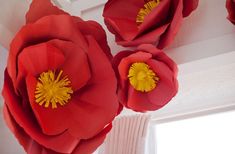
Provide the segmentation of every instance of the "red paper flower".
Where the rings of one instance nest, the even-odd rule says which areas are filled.
[[[103,14],[107,26],[110,32],[114,34],[116,38],[116,42],[120,45],[125,46],[136,46],[145,43],[155,44],[158,43],[158,48],[163,48],[170,44],[173,40],[181,25],[183,18],[188,16],[191,12],[197,8],[198,4],[198,0],[110,0],[106,3]]]
[[[227,17],[235,26],[235,0],[227,0],[226,2],[226,6],[228,13],[228,17]]]
[[[113,64],[117,75],[119,79],[119,86],[118,91],[119,101],[126,107],[136,111],[140,111],[140,112],[157,110],[165,105],[176,95],[178,88],[178,83],[176,78],[178,70],[177,71],[177,66],[165,53],[151,45],[140,45],[136,51],[123,51],[119,53],[114,57]]]
[[[28,154],[50,154],[55,153],[72,154],[90,154],[102,143],[107,133],[111,128],[111,122],[119,111],[119,103],[116,95],[117,81],[110,61],[111,55],[107,44],[105,32],[99,24],[93,21],[84,21],[79,18],[71,16],[52,5],[49,0],[34,0],[26,17],[27,23],[18,33],[13,40],[11,44],[4,84],[3,93],[5,104],[4,113],[6,122]]]

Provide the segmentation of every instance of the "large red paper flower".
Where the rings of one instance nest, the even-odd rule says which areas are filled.
[[[227,17],[235,26],[235,0],[227,0],[226,2],[226,6],[228,13],[228,17]]]
[[[116,74],[119,80],[119,85],[118,92],[119,100],[124,106],[133,110],[143,112],[156,110],[162,107],[168,103],[176,94],[178,90],[177,73],[178,71],[177,66],[165,53],[151,45],[144,44],[138,47],[137,51],[123,51],[119,53],[115,56],[113,61],[113,65],[116,71]]]
[[[189,16],[191,12],[197,8],[198,4],[198,0],[110,0],[106,3],[103,14],[105,22],[110,32],[114,34],[116,38],[116,42],[120,45],[125,46],[136,46],[145,43],[157,44],[158,48],[163,48],[170,44],[173,40],[181,25],[183,18]]]
[[[27,23],[17,34],[11,43],[3,90],[3,94],[5,101],[4,113],[6,122],[28,154],[51,154],[55,153],[62,154],[90,154],[102,143],[106,135],[110,130],[112,121],[119,111],[119,103],[116,95],[117,83],[115,75],[110,61],[112,57],[109,48],[107,44],[105,32],[99,24],[93,21],[84,21],[79,18],[71,16],[51,4],[49,0],[34,0],[26,17]]]

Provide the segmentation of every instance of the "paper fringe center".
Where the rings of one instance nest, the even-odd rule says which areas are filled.
[[[57,77],[56,78],[56,73],[50,70],[49,71],[41,73],[38,79],[37,85],[36,86],[35,95],[36,103],[37,103],[42,106],[44,103],[44,107],[48,108],[51,103],[52,108],[57,108],[57,104],[59,104],[62,106],[63,106],[68,103],[68,102],[71,98],[71,93],[72,95],[73,91],[70,85],[71,83],[68,78],[67,76],[66,76],[62,78],[61,76],[63,72],[62,69],[59,73]]]
[[[146,63],[140,62],[135,62],[137,63],[133,63],[129,69],[128,77],[129,79],[130,84],[132,85],[135,90],[143,92],[149,92],[153,90],[156,87],[159,80],[159,78],[150,67]]]

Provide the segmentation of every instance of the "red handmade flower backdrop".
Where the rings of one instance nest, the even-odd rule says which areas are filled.
[[[105,22],[109,30],[114,34],[119,45],[133,47],[133,50],[121,51],[113,58],[110,51],[103,28],[95,21],[84,21],[80,18],[71,15],[59,9],[48,0],[33,0],[26,17],[26,23],[16,35],[11,44],[5,77],[3,92],[5,101],[4,114],[7,124],[27,153],[34,154],[46,153],[51,154],[55,153],[68,154],[88,154],[94,152],[97,147],[103,143],[105,137],[112,127],[112,121],[122,110],[123,106],[138,112],[154,111],[163,107],[177,94],[178,88],[177,75],[178,71],[176,63],[166,55],[162,49],[170,45],[179,29],[184,17],[188,16],[197,8],[198,0],[145,0],[131,0],[127,1],[119,0],[110,0],[106,3],[103,14]]]
[[[4,113],[6,122],[27,153],[82,153],[80,154],[92,153],[103,141],[106,135],[110,130],[112,121],[119,111],[119,105],[116,94],[117,81],[113,70],[110,61],[112,57],[110,50],[107,44],[105,32],[99,24],[93,21],[84,21],[80,18],[71,16],[55,7],[47,0],[34,0],[26,17],[27,23],[16,35],[11,44],[5,78],[3,92],[5,102]],[[68,79],[73,91],[66,105],[63,106],[58,103],[56,110],[50,105],[47,107],[35,101],[35,90],[38,85],[39,75],[48,71],[53,70],[56,76],[62,69],[64,79]]]

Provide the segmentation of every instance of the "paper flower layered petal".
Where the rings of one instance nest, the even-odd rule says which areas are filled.
[[[75,91],[79,90],[81,88],[90,80],[91,76],[90,65],[88,61],[87,54],[80,46],[75,43],[67,41],[60,40],[56,39],[57,40],[52,40],[47,43],[49,43],[53,45],[55,47],[59,49],[63,49],[62,52],[66,58],[64,63],[60,66],[57,68],[61,68],[59,69],[63,70],[63,73],[68,76],[70,81],[71,81],[72,89]]]
[[[105,23],[110,32],[111,32],[115,35],[116,41],[119,45],[126,46],[136,46],[145,43],[157,44],[157,47],[162,49],[171,44],[175,36],[179,29],[184,17],[187,17],[193,11],[197,8],[198,4],[198,0],[164,0],[159,3],[149,14],[144,17],[144,21],[139,26],[136,22],[137,15],[141,8],[143,8],[145,3],[149,1],[139,0],[109,0],[106,4],[103,13]]]
[[[114,58],[113,64],[117,74],[119,82],[118,92],[119,100],[124,106],[133,110],[141,112],[149,111],[153,111],[161,108],[167,104],[176,94],[178,90],[177,74],[178,70],[177,69],[177,65],[162,51],[154,47],[153,45],[146,44],[140,46],[134,51],[123,51],[117,54]],[[131,85],[128,77],[128,73],[130,66],[134,63],[139,63],[142,62],[146,64],[155,72],[160,81],[157,81],[157,85],[152,91],[148,92],[142,92],[138,91]]]
[[[48,0],[33,0],[30,6],[29,10],[26,15],[26,23],[33,23],[40,19],[40,18],[51,15],[56,15],[67,14],[68,16],[68,13],[67,13],[55,6]]]
[[[24,148],[27,153],[40,154],[65,154],[63,153],[59,153],[46,148],[42,146],[33,140],[15,121],[11,115],[9,111],[5,105],[4,110],[4,117],[6,122],[8,126],[14,133],[14,134]],[[102,144],[105,138],[107,133],[109,132],[112,127],[111,124],[107,126],[106,126],[104,130],[94,137],[90,139],[86,140],[82,140],[78,146],[71,152],[74,154],[90,154],[101,144]]]
[[[13,81],[13,85],[16,81],[17,71],[17,55],[19,55],[23,48],[28,47],[35,44],[39,44],[45,42],[55,39],[63,40],[73,42],[77,45],[80,46],[85,52],[87,49],[87,45],[86,41],[79,30],[76,27],[71,17],[67,15],[58,15],[56,16],[49,16],[45,17],[33,24],[29,24],[24,26],[17,34],[13,40],[11,44],[10,50],[7,67],[8,69],[9,74]]]
[[[84,21],[77,17],[72,16],[56,7],[47,0],[33,0],[32,4],[29,11],[26,16],[27,24],[21,28],[11,43],[4,83],[3,94],[5,101],[5,118],[10,128],[24,148],[27,153],[32,154],[37,154],[46,153],[51,154],[55,153],[62,154],[90,154],[100,145],[111,128],[111,122],[120,112],[122,108],[119,103],[116,95],[117,83],[115,73],[111,64],[112,55],[108,46],[105,33],[101,26],[94,21]],[[71,83],[71,88],[73,92],[69,94],[69,99],[64,106],[58,104],[56,108],[37,103],[35,98],[36,88],[41,74],[51,70],[55,73],[62,71],[62,77],[66,77]]]
[[[51,137],[47,135],[42,133],[39,126],[37,121],[32,113],[32,112],[29,106],[22,106],[19,102],[20,98],[13,92],[14,90],[12,84],[12,82],[7,72],[5,72],[5,78],[3,90],[3,96],[5,100],[6,104],[6,105],[9,109],[9,111],[14,118],[18,125],[22,127],[25,131],[32,139],[37,141],[40,144],[55,151],[65,153],[70,153],[76,146],[78,144],[79,140],[74,137],[67,132],[65,132],[59,135]]]
[[[89,46],[88,57],[90,64],[91,70],[93,74],[88,86],[86,86],[84,91],[78,91],[76,96],[75,93],[69,104],[62,108],[55,109],[49,108],[43,108],[35,103],[34,95],[34,91],[36,87],[37,80],[33,77],[28,77],[26,81],[29,95],[30,103],[36,117],[41,127],[45,134],[52,135],[56,135],[66,130],[70,132],[74,136],[87,139],[93,136],[99,132],[106,124],[113,120],[117,112],[118,107],[118,103],[109,103],[117,101],[116,93],[115,95],[114,91],[116,90],[116,81],[114,72],[109,74],[105,73],[106,72],[113,69],[109,61],[98,45],[92,37],[88,38]],[[90,122],[94,120],[95,118],[97,122]],[[86,117],[86,120],[83,118]],[[106,113],[111,112],[108,114]],[[99,62],[102,61],[102,63]]]
[[[107,43],[107,39],[106,34],[103,28],[96,22],[89,20],[91,21],[85,21],[85,22],[79,18],[77,18],[75,17],[76,24],[79,30],[80,30],[82,34],[87,36],[92,35],[98,43],[99,45],[103,50],[107,57],[111,60],[113,56],[112,55],[109,47]]]
[[[192,12],[192,10],[195,10],[197,8],[199,1],[193,0],[194,1],[184,0],[183,3],[184,7],[185,6],[183,10],[183,16],[185,17],[189,16]]]

